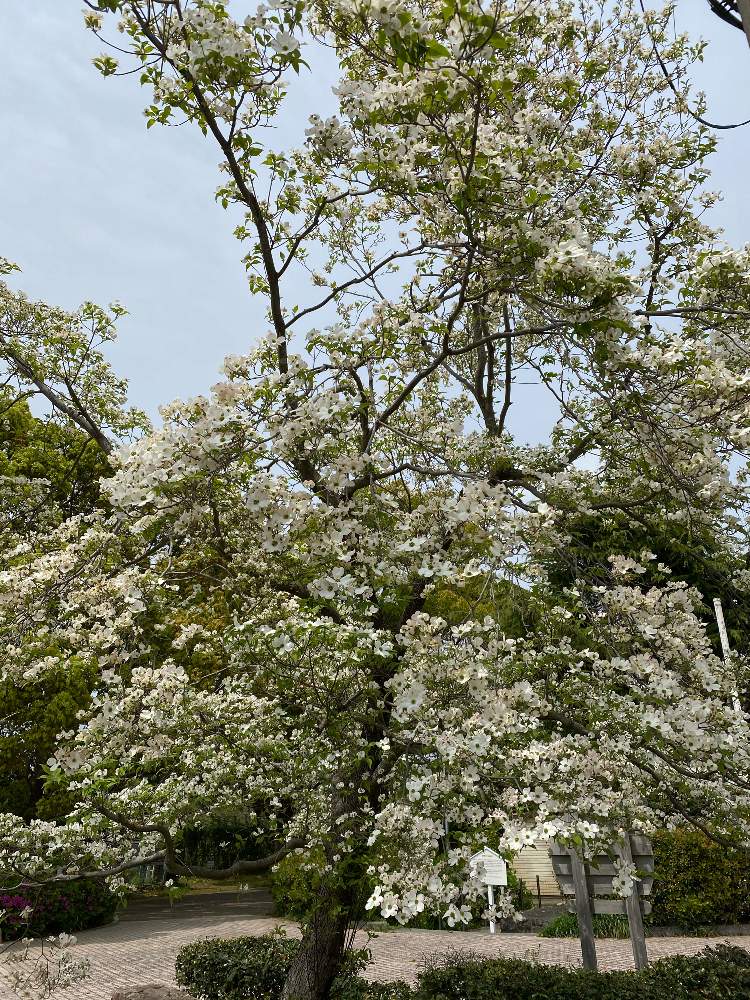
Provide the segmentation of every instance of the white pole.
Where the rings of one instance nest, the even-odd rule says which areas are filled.
[[[494,890],[492,885],[488,883],[487,889],[488,895],[488,899],[489,907],[492,908],[494,907]],[[495,935],[495,922],[494,915],[491,914],[489,923],[490,929],[490,933]]]
[[[723,656],[725,662],[729,660],[730,654],[730,650],[721,601],[719,598],[714,598],[713,602],[720,638]]]
[[[740,12],[743,28],[750,45],[750,0],[737,0],[737,4]]]
[[[723,614],[723,610],[720,598],[714,598],[713,602],[718,628],[724,662],[729,663],[731,655],[727,631]],[[734,691],[732,699],[732,705],[735,710],[740,710],[741,706],[738,693]]]

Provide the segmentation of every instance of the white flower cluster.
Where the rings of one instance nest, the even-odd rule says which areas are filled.
[[[612,890],[614,894],[624,898],[632,895],[635,890],[635,883],[639,880],[636,867],[632,862],[628,862],[618,857],[614,862],[616,872],[612,879]]]
[[[13,950],[2,961],[12,989],[23,1000],[43,1000],[58,990],[73,986],[88,976],[90,964],[88,959],[75,957],[70,950],[77,942],[76,937],[63,932],[56,936],[51,936],[39,942],[25,937],[21,942],[21,947]]]

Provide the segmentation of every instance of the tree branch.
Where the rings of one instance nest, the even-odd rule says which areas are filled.
[[[281,860],[294,849],[306,846],[306,841],[301,838],[291,838],[282,847],[260,859],[239,860],[227,868],[217,869],[196,865],[188,865],[178,859],[173,836],[166,824],[156,823],[141,823],[124,817],[108,807],[97,803],[94,808],[106,818],[132,832],[157,833],[162,837],[165,847],[161,854],[168,870],[171,874],[220,880],[227,880],[239,875],[266,871]]]
[[[32,366],[26,361],[12,348],[5,343],[0,334],[0,341],[7,356],[14,363],[22,377],[32,383],[37,389],[51,404],[54,408],[65,415],[82,430],[90,436],[105,454],[109,455],[113,449],[113,444],[102,431],[86,413],[79,410],[55,390],[42,378],[36,374]]]

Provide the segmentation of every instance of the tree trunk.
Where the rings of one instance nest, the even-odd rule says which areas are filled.
[[[293,960],[282,991],[281,1000],[326,1000],[331,985],[339,970],[344,952],[347,930],[349,924],[347,908],[337,910],[324,904],[318,907],[312,915],[305,930],[300,948]]]

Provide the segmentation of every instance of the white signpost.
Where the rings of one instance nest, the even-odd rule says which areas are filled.
[[[494,889],[499,886],[503,892],[507,885],[507,866],[505,860],[490,848],[484,847],[482,851],[477,852],[470,858],[472,875],[479,878],[487,887],[488,903],[491,911],[495,903]],[[495,934],[496,925],[495,918],[491,916],[489,923],[490,933]]]

